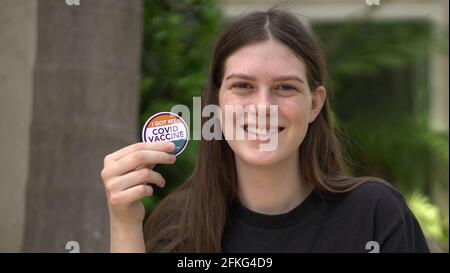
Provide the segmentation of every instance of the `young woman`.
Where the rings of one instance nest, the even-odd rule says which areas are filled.
[[[330,112],[324,85],[324,62],[313,34],[293,15],[281,9],[272,9],[267,12],[254,12],[233,22],[219,39],[214,50],[208,88],[203,97],[203,104],[216,104],[222,109],[227,105],[248,105],[278,106],[278,128],[269,131],[252,129],[250,123],[244,126],[246,136],[253,135],[254,139],[201,140],[196,168],[190,178],[180,187],[160,202],[143,226],[144,209],[139,199],[152,195],[153,190],[149,183],[163,188],[166,182],[160,174],[152,170],[155,164],[172,164],[177,159],[169,153],[174,149],[173,143],[136,143],[106,156],[102,176],[107,193],[111,227],[111,251],[116,252],[354,252],[429,252],[426,241],[417,221],[400,194],[380,178],[347,176],[330,119]],[[260,150],[263,137],[275,133],[278,138],[277,148],[272,151]]]

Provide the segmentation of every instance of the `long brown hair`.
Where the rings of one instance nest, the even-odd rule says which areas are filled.
[[[190,178],[176,190],[159,203],[146,222],[144,228],[146,247],[148,252],[221,252],[222,236],[226,221],[229,206],[237,190],[237,179],[234,155],[226,140],[207,140],[201,139],[196,167]],[[305,64],[307,68],[307,77],[312,93],[319,85],[324,85],[325,71],[324,60],[315,37],[294,15],[280,8],[273,8],[266,12],[253,12],[232,22],[219,38],[214,49],[212,60],[208,87],[203,96],[203,105],[212,104],[218,105],[218,93],[222,80],[225,61],[231,54],[243,46],[268,40],[275,39],[291,48]],[[337,193],[350,191],[365,181],[363,177],[356,178],[348,176],[337,139],[330,118],[329,102],[326,100],[320,114],[309,126],[306,136],[299,148],[301,176],[304,181],[312,181],[315,185],[315,190],[328,193]],[[202,125],[207,120],[203,118]]]

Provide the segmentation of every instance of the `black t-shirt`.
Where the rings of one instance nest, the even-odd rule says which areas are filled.
[[[246,208],[236,199],[231,206],[223,237],[223,252],[255,252],[259,253],[270,252],[274,253],[279,252],[291,253],[308,252],[355,252],[367,253],[372,251],[387,252],[429,252],[427,244],[418,222],[399,192],[388,186],[377,182],[366,182],[350,192],[343,194],[321,194],[314,191],[299,205],[287,213],[276,215],[267,215],[254,212]]]

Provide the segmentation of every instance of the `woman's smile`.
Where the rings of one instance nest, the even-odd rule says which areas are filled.
[[[268,142],[271,138],[278,137],[279,137],[280,133],[286,128],[284,127],[278,126],[274,127],[269,124],[259,124],[254,123],[250,124],[245,124],[241,127],[245,132],[245,139],[247,140],[264,142]]]

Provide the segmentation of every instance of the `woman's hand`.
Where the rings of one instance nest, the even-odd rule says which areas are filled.
[[[143,205],[140,201],[141,198],[153,195],[153,184],[163,188],[166,182],[161,175],[153,170],[154,166],[159,163],[164,164],[173,164],[177,158],[173,155],[169,153],[175,149],[175,145],[171,142],[165,142],[147,143],[141,142],[123,148],[113,153],[106,156],[104,160],[104,167],[101,173],[106,192],[110,216],[111,234],[111,252],[145,252],[145,247],[142,230],[142,224],[145,214],[145,210]]]

